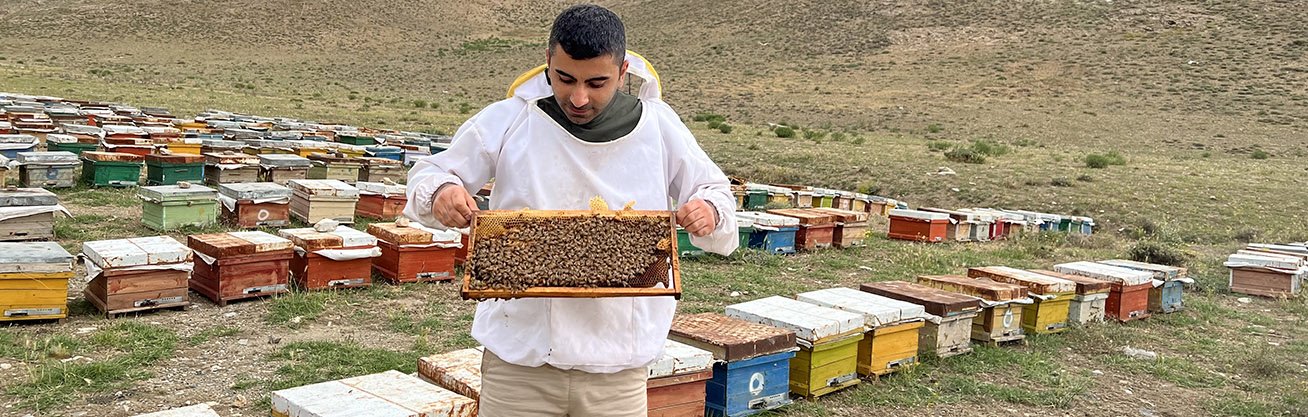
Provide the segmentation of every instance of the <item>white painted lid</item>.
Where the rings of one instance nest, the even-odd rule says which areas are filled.
[[[853,331],[862,330],[865,319],[862,315],[820,306],[779,296],[774,296],[725,307],[726,315],[757,323],[788,329],[795,332],[797,337],[811,342]]]
[[[1117,283],[1128,286],[1132,286],[1152,282],[1153,277],[1152,273],[1104,264],[1086,261],[1073,262],[1055,265],[1052,269],[1056,272],[1084,276]]]
[[[925,310],[924,306],[898,300],[849,288],[840,287],[801,293],[796,297],[799,301],[863,315],[865,325],[872,328],[925,317]]]

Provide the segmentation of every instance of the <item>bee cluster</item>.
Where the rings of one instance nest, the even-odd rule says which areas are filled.
[[[643,216],[584,216],[586,217],[517,218],[502,225],[488,226],[497,233],[477,234],[470,261],[470,288],[477,290],[507,290],[517,293],[532,287],[578,287],[582,288],[652,286],[654,282],[642,282],[650,268],[667,259],[671,252],[669,219]],[[655,282],[662,282],[666,277],[666,270],[660,270]]]

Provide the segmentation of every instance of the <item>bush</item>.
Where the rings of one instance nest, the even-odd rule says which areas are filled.
[[[831,140],[839,142],[844,141],[847,137],[846,133],[840,132],[836,132],[831,134]]]
[[[939,152],[947,150],[953,146],[950,142],[945,141],[931,140],[927,144],[929,151],[934,152]]]
[[[720,123],[717,128],[720,132],[724,134],[728,134],[732,132],[733,128],[732,126],[726,123]]]
[[[862,145],[865,143],[865,139],[861,136],[856,136],[852,142],[852,144],[857,145]]]
[[[827,132],[823,131],[820,131],[804,129],[803,132],[804,139],[817,141],[821,140],[827,136]]]
[[[1073,185],[1069,179],[1061,177],[1051,179],[1050,184],[1056,187],[1072,187]]]
[[[699,122],[721,122],[725,121],[725,116],[720,115],[712,113],[697,113],[693,118],[694,121]]]
[[[420,109],[423,108],[427,107],[427,102],[424,100],[414,100],[413,102],[413,106]]]
[[[721,121],[715,120],[711,120],[707,122],[707,127],[711,129],[717,129],[722,123]]]
[[[972,147],[974,151],[983,155],[995,157],[1006,155],[1012,151],[1007,145],[991,141],[981,140],[977,140],[972,142]]]
[[[1141,241],[1132,246],[1128,252],[1128,257],[1134,261],[1176,266],[1184,266],[1189,256],[1181,249],[1158,242],[1146,241]]]
[[[982,164],[986,161],[986,156],[973,150],[972,148],[964,146],[956,146],[943,154],[947,159],[955,162],[977,164]]]
[[[773,132],[780,138],[791,138],[795,137],[795,132],[793,128],[786,126],[778,126]]]
[[[938,133],[942,131],[943,129],[941,125],[939,124],[929,124],[926,129],[928,133]]]
[[[1254,150],[1251,154],[1251,158],[1261,160],[1267,159],[1271,156],[1265,151],[1261,150]]]
[[[1111,165],[1126,165],[1126,159],[1115,151],[1114,151],[1103,154],[1089,154],[1084,159],[1087,167],[1097,169],[1105,168]]]
[[[1083,182],[1093,182],[1093,177],[1087,174],[1083,174],[1079,176],[1078,175],[1077,180]]]

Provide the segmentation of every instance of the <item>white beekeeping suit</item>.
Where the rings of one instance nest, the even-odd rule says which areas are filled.
[[[738,237],[734,215],[735,201],[724,173],[705,154],[681,119],[661,98],[658,75],[641,56],[628,52],[629,74],[645,81],[637,95],[643,104],[641,118],[632,132],[611,142],[595,143],[582,141],[569,133],[536,105],[536,101],[553,95],[541,67],[522,75],[510,90],[509,98],[486,107],[462,125],[448,150],[421,160],[409,173],[407,217],[433,227],[441,227],[431,212],[433,194],[442,184],[459,184],[473,194],[494,177],[496,183],[489,202],[491,209],[587,210],[592,197],[600,196],[615,210],[632,200],[638,210],[670,210],[697,197],[715,207],[719,221],[710,236],[690,238],[693,245],[724,256],[738,248]],[[551,365],[558,368],[607,373],[645,366],[660,355],[675,311],[676,300],[666,297],[578,299],[542,298],[479,302],[471,335],[505,361],[522,366]]]

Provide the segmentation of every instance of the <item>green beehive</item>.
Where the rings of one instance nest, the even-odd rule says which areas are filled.
[[[737,225],[739,236],[739,244],[738,249],[744,249],[748,247],[750,237],[755,230],[753,226],[753,221],[749,219],[737,217]]]
[[[143,200],[143,224],[154,230],[171,230],[190,225],[201,226],[216,223],[218,207],[217,191],[207,187],[185,183],[181,185],[173,185],[142,187],[137,194]]]
[[[704,254],[703,250],[693,245],[690,241],[690,234],[685,230],[679,227],[677,229],[677,251],[681,257],[696,257]]]
[[[99,147],[98,141],[90,142],[80,142],[78,138],[70,135],[56,134],[49,134],[46,141],[47,150],[52,152],[59,151],[70,152],[79,155],[85,151],[96,151]]]
[[[204,167],[205,161],[203,156],[190,154],[170,154],[166,155],[156,154],[146,155],[147,185],[172,185],[182,181],[200,183],[204,181]]]
[[[747,187],[744,207],[748,210],[763,210],[768,202],[769,193],[767,189],[760,185],[754,184],[748,184]]]
[[[83,183],[95,187],[102,186],[125,187],[137,186],[139,180],[143,157],[131,154],[109,152],[87,151],[81,154],[82,166],[81,179]]]
[[[378,144],[377,140],[373,137],[356,133],[338,133],[336,142],[354,145],[374,146]]]

